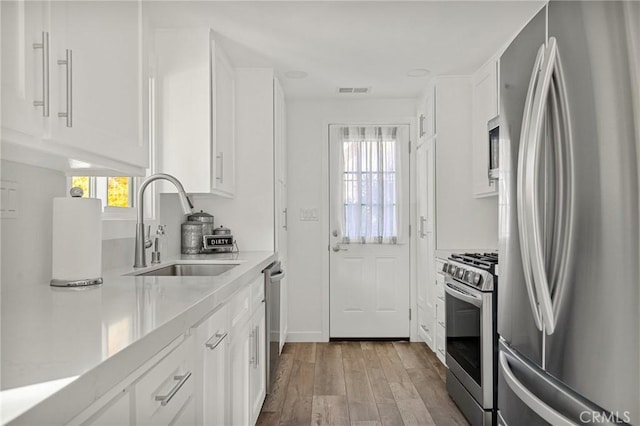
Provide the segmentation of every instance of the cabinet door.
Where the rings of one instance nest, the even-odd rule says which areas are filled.
[[[252,328],[252,323],[249,321],[232,330],[232,336],[229,346],[229,376],[230,386],[229,397],[231,402],[230,413],[231,416],[229,424],[236,426],[244,426],[250,424],[250,396],[249,373],[249,366],[254,336],[254,331]]]
[[[47,97],[51,94],[46,85],[50,78],[49,62],[46,62],[51,38],[48,29],[48,21],[49,3],[37,1],[8,1],[0,2],[1,22],[1,42],[2,82],[1,89],[3,138],[15,139],[14,142],[18,142],[23,138],[40,138],[44,136],[45,128],[50,118],[45,116],[45,106],[36,106],[34,102],[50,103]],[[42,45],[34,49],[34,43]]]
[[[227,306],[223,306],[196,328],[196,375],[197,423],[213,426],[224,426],[228,424],[228,408],[229,402],[228,394],[229,378],[228,374],[229,352],[229,319]]]
[[[250,357],[250,371],[249,375],[250,391],[250,424],[255,424],[257,420],[266,395],[266,327],[265,316],[265,305],[263,301],[252,317],[252,336],[253,342],[251,346],[253,351]]]
[[[125,2],[103,1],[88,2],[76,1],[53,1],[51,5],[51,35],[52,103],[51,107],[52,123],[51,137],[53,141],[140,167],[148,167],[148,144],[142,139],[142,58],[141,54],[142,36],[140,5],[139,1]]]
[[[474,76],[473,81],[472,114],[472,171],[474,196],[479,197],[497,195],[497,185],[494,180],[490,180],[488,175],[489,165],[489,152],[488,121],[498,115],[498,98],[497,93],[498,87],[497,64],[494,60],[479,70]]]
[[[194,369],[194,342],[192,336],[182,343],[145,374],[135,385],[136,425],[150,425],[159,426],[173,424],[195,424],[196,410],[195,404]]]
[[[223,50],[212,40],[211,45],[213,62],[212,69],[213,106],[214,110],[213,118],[214,140],[216,151],[216,160],[213,166],[215,178],[213,182],[212,192],[220,195],[232,197],[235,192],[235,97],[235,72]]]

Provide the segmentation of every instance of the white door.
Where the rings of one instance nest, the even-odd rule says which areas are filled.
[[[331,125],[330,130],[330,311],[330,338],[409,337],[410,282],[409,263],[410,254],[409,217],[409,125],[385,126],[372,125],[360,126]]]

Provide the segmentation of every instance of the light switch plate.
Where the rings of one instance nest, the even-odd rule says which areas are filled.
[[[0,217],[4,219],[5,218],[17,218],[18,216],[17,195],[18,197],[18,185],[16,182],[6,181],[0,181],[0,193],[1,197],[0,202]]]
[[[300,211],[300,220],[303,221],[318,221],[319,219],[319,209],[316,207],[312,207],[310,208],[301,208]]]

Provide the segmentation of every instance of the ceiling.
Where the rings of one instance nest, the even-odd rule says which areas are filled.
[[[416,98],[430,76],[471,74],[507,43],[543,5],[543,1],[281,1],[177,1],[144,1],[143,5],[152,25],[159,28],[194,26],[213,28],[218,41],[236,67],[274,67],[288,99],[367,98]],[[337,87],[371,87],[371,93],[343,95],[337,94]],[[430,70],[427,77],[407,77],[407,71],[418,68]],[[294,79],[284,76],[287,71],[304,71],[309,75],[305,78]]]

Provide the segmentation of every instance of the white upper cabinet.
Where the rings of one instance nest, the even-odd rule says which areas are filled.
[[[475,197],[481,197],[497,195],[498,187],[496,181],[489,178],[489,141],[488,122],[498,115],[498,61],[492,60],[477,71],[473,76],[472,119],[472,163],[473,193]]]
[[[102,1],[88,2],[68,1],[2,2],[2,77],[3,141],[10,144],[3,152],[3,157],[21,162],[20,153],[35,152],[44,166],[74,172],[69,160],[79,160],[92,170],[110,171],[142,175],[148,164],[148,143],[143,134],[143,78],[141,6],[139,2],[124,2]]]
[[[161,29],[155,31],[155,54],[157,78],[155,95],[158,149],[158,171],[175,175],[182,183],[189,193],[211,193],[231,197],[235,194],[235,72],[222,49],[213,41],[211,29]],[[166,185],[162,187],[164,192],[175,192],[175,188]]]

